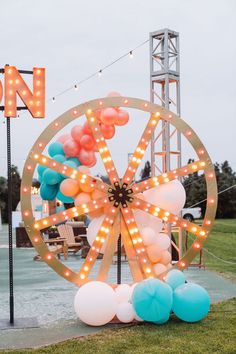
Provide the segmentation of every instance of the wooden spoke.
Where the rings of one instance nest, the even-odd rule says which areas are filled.
[[[73,207],[55,214],[53,214],[47,217],[39,219],[34,222],[34,229],[37,230],[41,230],[56,224],[63,222],[72,218],[77,217],[86,213],[98,210],[107,205],[107,198],[99,198],[101,199],[94,200],[89,202],[89,203],[78,206]]]
[[[106,191],[110,186],[98,179],[92,176],[82,173],[77,170],[58,162],[54,160],[49,157],[42,154],[36,154],[32,153],[32,158],[38,162],[39,164],[47,167],[53,170],[58,172],[67,177],[78,180],[82,183],[91,185],[96,189],[103,190],[101,191]]]
[[[125,173],[123,177],[123,182],[129,184],[131,183],[140,164],[150,141],[153,133],[155,129],[160,118],[160,113],[158,112],[154,114],[152,114],[144,131],[138,144],[131,160],[129,163]]]
[[[134,282],[139,282],[143,280],[144,278],[142,271],[142,269],[138,261],[136,252],[133,245],[127,226],[124,219],[123,215],[121,215],[121,233],[124,246],[127,257]]]
[[[154,277],[155,275],[152,265],[150,262],[146,253],[145,247],[143,243],[142,238],[140,234],[136,223],[135,220],[133,211],[129,208],[124,208],[126,209],[121,209],[124,219],[125,222],[129,233],[136,253],[142,270],[145,278]]]
[[[78,276],[82,282],[86,282],[89,275],[92,269],[101,249],[103,244],[106,240],[109,234],[117,216],[119,210],[120,209],[111,207],[105,214],[104,219],[95,239],[92,245],[82,266],[78,274]]]
[[[106,281],[108,276],[110,265],[112,264],[113,256],[116,250],[117,244],[118,239],[121,232],[120,221],[120,215],[118,215],[113,225],[109,238],[108,238],[105,250],[102,261],[101,262],[98,273],[97,278],[98,281]]]
[[[183,229],[187,230],[193,234],[197,235],[199,237],[203,237],[204,239],[207,235],[207,231],[203,228],[196,224],[188,221],[180,217],[154,205],[146,202],[139,198],[135,197],[132,206],[136,208],[146,212],[164,221],[165,222],[181,227]]]
[[[134,193],[139,193],[149,189],[160,185],[179,178],[180,177],[188,175],[204,169],[206,168],[207,164],[204,160],[199,160],[197,161],[189,164],[182,167],[181,168],[164,173],[159,176],[154,176],[156,177],[149,178],[141,182],[135,183],[132,187]]]
[[[89,112],[87,111],[86,117],[88,121],[88,123],[91,129],[92,133],[97,145],[99,153],[103,162],[105,168],[109,177],[111,183],[113,184],[118,181],[119,181],[119,177],[115,166],[109,150],[99,124],[97,119],[95,116],[94,112],[93,112],[89,110]]]

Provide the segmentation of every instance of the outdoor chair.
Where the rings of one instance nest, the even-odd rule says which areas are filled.
[[[82,241],[80,236],[75,236],[73,230],[72,226],[64,224],[57,227],[60,238],[65,239],[66,241],[67,246],[68,250],[68,253],[71,252],[74,254],[76,254],[82,247]]]

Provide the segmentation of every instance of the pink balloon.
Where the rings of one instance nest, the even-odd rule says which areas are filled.
[[[78,156],[80,149],[79,145],[78,144],[75,140],[71,139],[70,139],[66,141],[63,146],[65,154],[70,157],[74,157]]]
[[[90,127],[89,126],[88,121],[85,121],[84,125],[83,126],[83,133],[85,134],[92,135],[92,131]]]
[[[85,149],[87,150],[91,150],[93,149],[95,145],[95,141],[91,135],[86,134],[82,136],[80,140],[80,146]]]
[[[128,123],[129,119],[129,113],[127,111],[120,109],[117,111],[117,115],[116,119],[115,124],[119,126],[122,126]]]
[[[101,124],[101,128],[103,135],[105,139],[111,139],[115,134],[115,129],[114,125],[107,125]]]
[[[57,141],[62,143],[63,145],[67,140],[71,139],[71,135],[69,134],[64,134],[58,138]]]
[[[83,127],[79,125],[74,126],[71,130],[71,134],[73,139],[78,143],[79,143],[81,138],[84,133],[83,131]]]
[[[85,204],[91,201],[91,198],[89,194],[84,192],[80,192],[82,193],[79,193],[76,197],[74,201],[75,206],[78,206],[82,204]]]
[[[60,190],[64,195],[72,197],[79,193],[79,182],[73,179],[68,178],[68,179],[63,180],[60,185]]]
[[[106,108],[102,110],[101,117],[101,122],[106,125],[114,125],[115,122],[117,117],[117,111],[113,108]]]
[[[89,167],[93,166],[94,162],[96,163],[96,159],[95,154],[93,151],[88,151],[82,148],[79,153],[79,159],[81,163],[82,164]]]
[[[111,91],[113,92],[108,93],[107,97],[120,97],[121,95],[121,94],[115,91]]]
[[[165,265],[169,264],[171,262],[172,256],[171,258],[171,253],[168,251],[166,250],[162,252],[162,256],[160,262],[161,263]]]

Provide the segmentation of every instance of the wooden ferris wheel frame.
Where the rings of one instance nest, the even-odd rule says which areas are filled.
[[[151,277],[155,277],[152,263],[148,257],[139,231],[135,221],[133,209],[140,209],[164,221],[187,230],[197,237],[188,252],[172,267],[182,270],[188,266],[202,247],[213,225],[217,204],[217,186],[213,164],[205,148],[196,134],[183,120],[168,110],[158,105],[140,99],[127,97],[110,97],[92,100],[74,107],[57,118],[44,130],[33,146],[26,160],[23,172],[21,188],[21,203],[22,215],[26,230],[32,243],[44,261],[60,275],[69,281],[79,286],[89,281],[89,275],[103,244],[107,240],[105,252],[98,271],[97,280],[106,281],[119,233],[121,233],[124,246],[133,278],[135,282]],[[95,189],[105,192],[105,197],[66,210],[35,221],[33,215],[31,201],[31,186],[34,172],[38,163],[85,184],[91,184]],[[110,180],[111,185],[105,183],[98,179],[80,172],[62,164],[44,155],[43,151],[46,146],[57,133],[69,123],[85,114],[97,144],[98,149]],[[40,233],[42,229],[80,215],[100,209],[109,204],[99,231],[81,268],[78,272],[73,271],[64,264],[49,250]],[[139,198],[138,193],[178,178],[200,170],[204,170],[207,189],[207,206],[202,226],[197,225],[145,201]],[[96,117],[94,111],[108,107],[124,107],[138,109],[149,113],[150,117],[131,160],[122,179],[120,179]],[[199,160],[177,169],[135,184],[133,179],[159,120],[168,121],[185,136],[196,152]],[[158,276],[162,279],[166,272]]]

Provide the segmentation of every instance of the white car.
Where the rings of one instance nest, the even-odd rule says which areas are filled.
[[[201,212],[201,208],[199,207],[195,207],[197,208],[186,208],[182,209],[182,216],[183,218],[192,222],[193,221],[196,219],[197,219],[201,218],[202,214]]]

